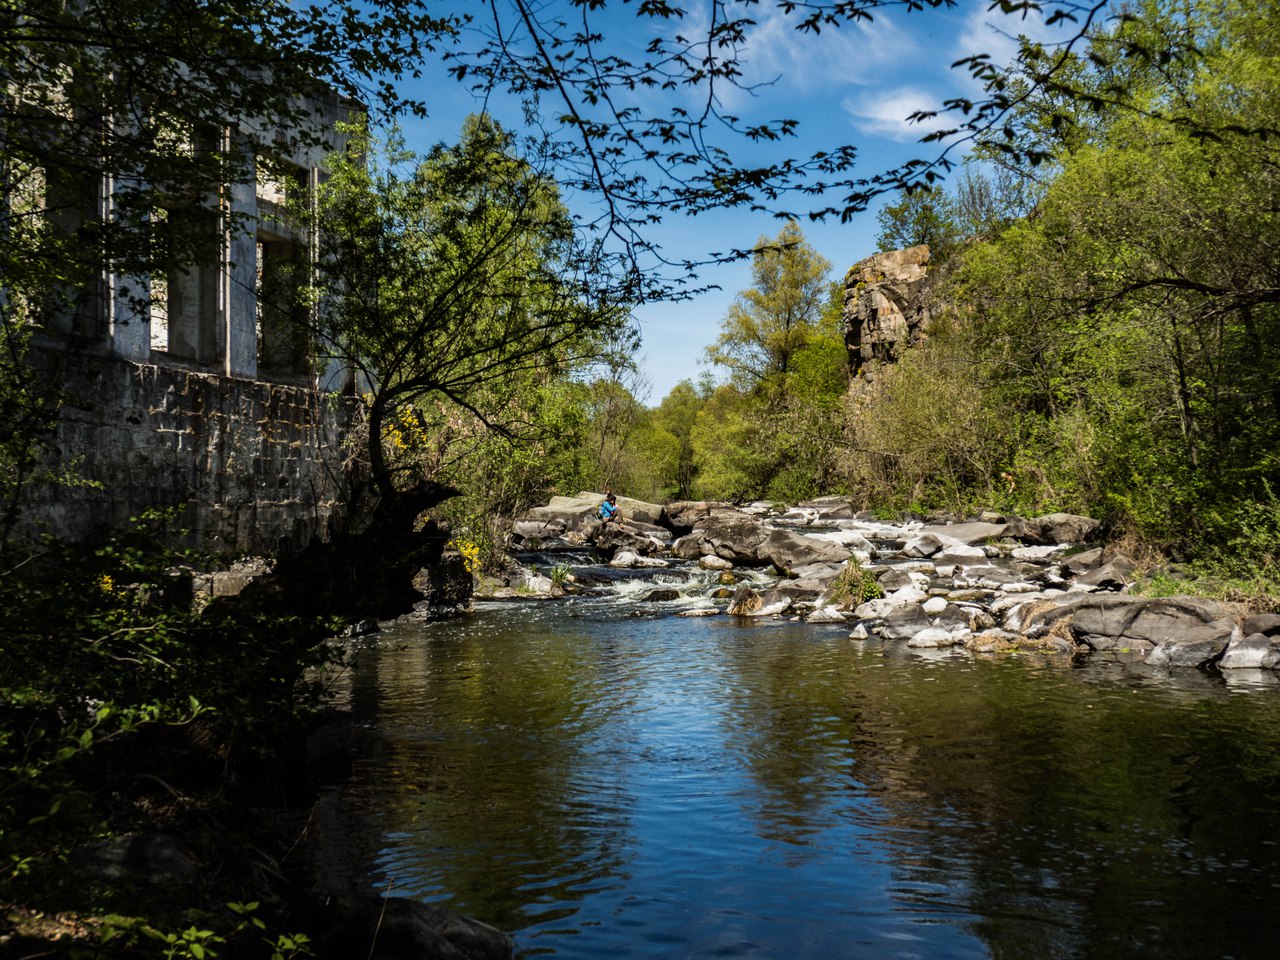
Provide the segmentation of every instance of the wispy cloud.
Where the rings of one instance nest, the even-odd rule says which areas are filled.
[[[761,81],[785,76],[789,88],[805,91],[834,84],[865,83],[890,64],[915,58],[920,46],[917,36],[889,16],[881,16],[870,22],[859,20],[825,28],[818,34],[796,30],[799,19],[795,14],[787,15],[776,7],[762,9],[752,34],[747,62],[751,77]]]
[[[975,3],[964,18],[954,49],[954,60],[982,53],[989,54],[992,63],[1001,66],[1010,64],[1020,48],[1020,37],[1047,44],[1065,41],[1078,29],[1078,25],[1069,20],[1060,21],[1052,26],[1046,25],[1047,15],[1052,9],[1028,11],[1024,14],[1004,14],[989,8],[988,3]]]
[[[902,87],[888,90],[867,89],[861,95],[845,97],[843,106],[857,129],[866,134],[884,137],[899,142],[917,141],[933,131],[951,125],[942,120],[926,120],[922,122],[912,122],[908,119],[914,112],[940,109],[940,100],[934,95],[914,87]]]

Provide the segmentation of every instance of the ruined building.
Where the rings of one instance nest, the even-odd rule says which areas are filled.
[[[323,146],[317,143],[282,154],[259,153],[252,169],[237,182],[216,184],[212,203],[155,209],[155,217],[202,217],[181,225],[210,237],[217,255],[139,277],[103,270],[89,308],[50,322],[33,334],[29,359],[38,377],[60,378],[68,394],[51,447],[55,467],[79,478],[76,482],[32,485],[22,518],[28,531],[45,530],[63,538],[79,539],[100,526],[119,527],[147,508],[184,507],[179,522],[191,531],[190,541],[228,554],[289,552],[325,535],[337,520],[343,486],[342,445],[351,403],[342,400],[347,371],[318,362],[301,316],[291,296],[264,296],[264,291],[301,282],[311,258],[311,238],[289,225],[282,208],[291,191],[313,190],[322,175]],[[336,96],[316,101],[313,115],[331,126],[353,108]],[[113,199],[110,176],[90,188],[98,210],[108,210]],[[227,128],[206,134],[215,149],[229,137],[273,141]],[[51,212],[68,208],[49,195],[43,205]],[[51,195],[58,185],[39,183]]]

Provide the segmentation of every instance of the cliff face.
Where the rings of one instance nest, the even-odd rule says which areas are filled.
[[[854,264],[846,274],[844,308],[845,338],[854,379],[871,380],[876,364],[892,362],[901,356],[904,350],[925,338],[932,312],[931,289],[931,274],[928,270],[930,251],[927,245],[876,254]]]

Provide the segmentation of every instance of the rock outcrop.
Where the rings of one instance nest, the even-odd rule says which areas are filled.
[[[928,270],[930,252],[927,244],[905,249],[876,254],[853,265],[845,276],[844,317],[846,346],[854,375],[870,379],[875,363],[895,362],[906,348],[924,339],[932,315],[931,276]]]

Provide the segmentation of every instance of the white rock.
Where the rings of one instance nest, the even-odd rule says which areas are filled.
[[[923,603],[922,608],[927,615],[932,616],[936,616],[941,613],[946,609],[948,602],[944,597],[938,596],[932,596]]]
[[[731,570],[734,566],[732,562],[715,555],[703,555],[698,562],[700,567],[704,569],[713,570]]]
[[[1048,545],[1046,546],[1022,546],[1014,548],[1009,555],[1015,559],[1029,561],[1042,560],[1068,549],[1067,545]]]
[[[763,606],[759,610],[747,615],[753,617],[764,617],[777,615],[786,611],[791,605],[791,601],[788,597]]]
[[[969,635],[969,631],[953,631],[936,627],[931,627],[920,631],[907,640],[907,646],[913,648],[934,648],[954,646],[962,642]]]
[[[934,556],[934,562],[950,562],[957,563],[967,561],[978,561],[985,564],[989,558],[983,548],[961,544],[946,547]]]
[[[881,619],[885,617],[899,605],[886,598],[877,598],[863,603],[855,609],[854,615],[860,619]]]
[[[922,590],[915,586],[905,586],[889,594],[885,599],[891,601],[894,606],[901,606],[911,603],[917,603],[923,601],[927,598],[927,594]]]
[[[910,574],[922,574],[929,578],[938,572],[934,563],[928,560],[913,560],[905,562],[893,564],[893,568]]]
[[[833,531],[809,534],[814,540],[823,540],[836,543],[853,551],[863,552],[870,556],[874,551],[874,547],[863,535],[853,530],[839,530]]]
[[[870,634],[864,624],[858,623],[849,634],[849,639],[860,640],[866,640]]]
[[[640,556],[630,551],[621,551],[610,561],[609,566],[615,568],[664,568],[670,566],[669,562],[661,558]]]
[[[833,606],[822,606],[815,610],[806,618],[806,622],[814,624],[839,623],[845,622],[847,618],[845,614],[837,608]]]

